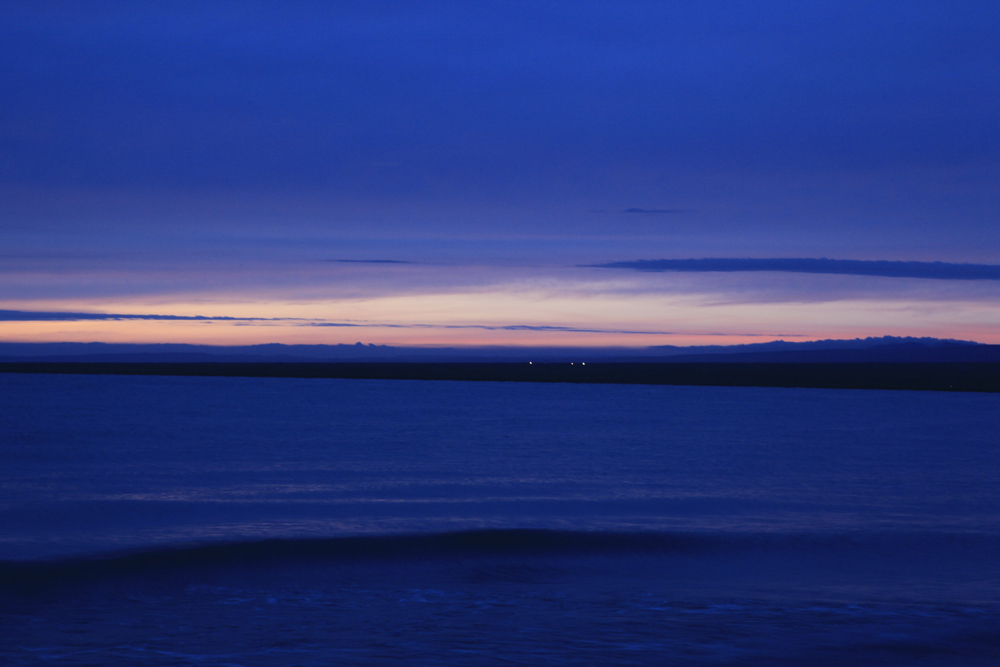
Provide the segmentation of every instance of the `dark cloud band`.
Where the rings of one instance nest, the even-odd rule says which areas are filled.
[[[321,261],[339,263],[366,264],[412,264],[413,262],[401,260],[381,259],[327,259]]]
[[[667,214],[690,213],[694,211],[690,209],[650,209],[636,208],[628,208],[623,211],[624,213],[639,214]]]
[[[187,321],[229,321],[236,322],[259,321],[282,321],[290,318],[274,318],[191,316],[153,314],[127,314],[45,311],[0,310],[0,321],[91,321],[142,320]]]
[[[265,322],[269,323],[286,322],[295,326],[305,326],[347,328],[433,329],[445,330],[527,331],[538,332],[621,334],[630,335],[682,335],[756,337],[798,337],[797,334],[750,333],[702,332],[698,333],[642,330],[608,329],[542,325],[527,325],[521,324],[503,325],[454,324],[359,322],[336,322],[298,318],[251,318],[167,315],[155,314],[125,314],[37,311],[0,310],[0,322],[76,321],[97,320],[110,321],[127,320],[230,322],[238,324],[248,322]]]
[[[591,333],[637,335],[684,335],[717,336],[772,337],[778,335],[783,335],[787,337],[796,337],[796,334],[734,334],[719,332],[698,333],[645,330],[606,329],[543,325],[488,325],[466,324],[451,325],[441,324],[413,323],[400,324],[390,323],[353,323],[331,322],[316,322],[308,325],[322,327],[366,327],[379,328],[412,329],[466,330],[470,329],[492,331],[520,331],[570,333]]]
[[[842,260],[819,258],[756,259],[740,258],[707,258],[703,259],[668,259],[613,262],[587,266],[594,268],[627,269],[648,272],[782,272],[849,275],[948,280],[1000,280],[1000,265],[935,262],[896,261]]]

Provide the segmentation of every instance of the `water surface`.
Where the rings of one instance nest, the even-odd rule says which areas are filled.
[[[990,394],[799,389],[344,380],[16,375],[0,375],[0,584],[4,632],[0,656],[15,664],[237,664],[699,664],[995,664],[1000,657],[1000,446],[1000,396]]]

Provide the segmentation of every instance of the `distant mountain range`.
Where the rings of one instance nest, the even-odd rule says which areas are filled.
[[[730,346],[657,346],[642,348],[529,348],[522,347],[428,348],[395,347],[357,343],[353,345],[298,345],[268,344],[245,346],[220,346],[173,344],[75,343],[0,343],[0,361],[107,362],[493,362],[555,362],[576,360],[599,362],[786,362],[795,363],[838,362],[1000,362],[1000,346],[957,340],[886,336],[875,338],[797,342],[780,341]]]

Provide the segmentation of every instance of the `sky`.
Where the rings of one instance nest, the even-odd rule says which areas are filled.
[[[632,346],[721,344],[895,335],[1000,341],[1000,2],[941,1],[547,2],[8,2],[0,10],[0,341],[58,341],[432,345]]]

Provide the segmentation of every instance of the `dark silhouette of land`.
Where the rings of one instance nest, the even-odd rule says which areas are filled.
[[[323,378],[580,383],[874,389],[1000,392],[1000,362],[960,363],[668,363],[658,362],[596,363],[385,363],[375,362],[289,363],[271,362],[243,363],[221,362],[190,363],[38,362],[0,362],[0,373],[27,373],[256,377]]]
[[[737,345],[710,345],[683,347],[667,345],[631,348],[615,347],[400,347],[367,344],[263,344],[243,346],[223,346],[180,344],[68,343],[0,343],[0,362],[208,363],[311,362],[448,363],[585,362],[589,363],[688,362],[724,363],[733,362],[859,363],[878,362],[911,363],[966,362],[1000,362],[1000,346],[959,340],[885,336],[848,340],[823,340],[803,342],[775,341]]]

